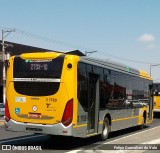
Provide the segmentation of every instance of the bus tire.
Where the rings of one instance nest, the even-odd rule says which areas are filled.
[[[110,132],[110,126],[108,118],[105,118],[103,122],[102,133],[100,135],[100,139],[101,141],[105,141],[107,139]]]
[[[144,114],[143,113],[142,119],[142,123],[143,124],[139,125],[139,129],[143,129],[145,127],[146,123],[146,118]]]

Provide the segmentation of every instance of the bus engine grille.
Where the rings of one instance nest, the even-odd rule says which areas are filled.
[[[60,84],[59,82],[14,82],[14,87],[17,93],[30,96],[47,96],[55,94],[58,91]]]

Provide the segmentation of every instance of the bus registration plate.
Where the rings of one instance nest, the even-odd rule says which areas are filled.
[[[41,113],[29,113],[29,118],[41,118]]]

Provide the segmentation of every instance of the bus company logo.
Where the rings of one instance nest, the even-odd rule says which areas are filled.
[[[32,109],[35,113],[38,109],[38,107],[37,106],[33,106]]]
[[[27,60],[29,61],[26,60],[25,62],[31,62],[35,63],[44,62],[51,62],[53,60]]]
[[[50,103],[46,103],[46,107],[49,108],[51,104]]]

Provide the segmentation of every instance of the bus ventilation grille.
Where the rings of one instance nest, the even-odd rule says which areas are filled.
[[[58,83],[56,82],[14,82],[14,87],[17,93],[30,96],[47,96],[55,94],[58,90],[60,85],[59,81]]]

